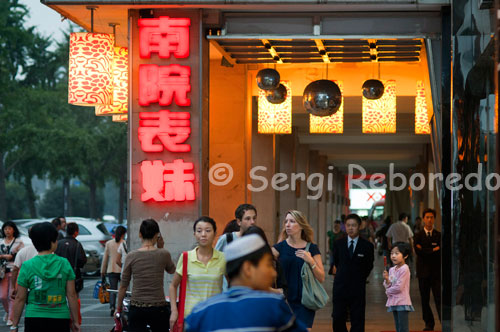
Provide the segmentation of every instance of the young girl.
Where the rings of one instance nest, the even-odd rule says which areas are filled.
[[[410,271],[408,265],[405,264],[405,261],[408,257],[410,253],[410,248],[408,244],[399,242],[395,244],[391,252],[390,258],[394,265],[389,271],[384,270],[383,274],[384,280],[384,285],[388,299],[386,305],[388,308],[388,312],[393,312],[394,319],[397,332],[409,332],[408,313],[414,311],[410,297]]]

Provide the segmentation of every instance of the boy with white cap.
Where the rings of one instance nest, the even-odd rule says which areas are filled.
[[[226,269],[231,287],[228,291],[210,298],[194,307],[193,312],[185,319],[185,332],[229,331],[233,330],[256,331],[271,331],[306,332],[307,330],[303,325],[295,320],[295,316],[281,295],[270,293],[269,290],[276,276],[271,249],[258,234],[252,234],[238,239],[229,244],[224,251],[227,264]]]

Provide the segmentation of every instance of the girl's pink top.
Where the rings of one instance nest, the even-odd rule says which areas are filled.
[[[395,266],[389,269],[389,284],[385,279],[383,284],[386,289],[386,294],[388,298],[386,305],[386,307],[402,305],[412,305],[410,295],[410,271],[408,265],[405,264],[399,268]]]

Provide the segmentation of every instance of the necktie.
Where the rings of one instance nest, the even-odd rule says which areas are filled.
[[[427,232],[427,237],[431,237],[431,232]]]
[[[352,258],[354,253],[354,240],[351,240],[350,243],[348,250],[349,248],[349,254],[350,258]]]

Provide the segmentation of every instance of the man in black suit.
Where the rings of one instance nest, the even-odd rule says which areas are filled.
[[[435,323],[433,314],[430,305],[430,294],[431,288],[433,294],[439,317],[441,321],[441,233],[434,229],[434,224],[436,213],[434,209],[425,209],[423,215],[424,229],[415,235],[414,242],[415,250],[417,257],[417,261],[416,268],[422,305],[423,317],[425,324],[424,331],[433,331]]]
[[[363,332],[365,324],[366,286],[366,281],[373,267],[374,255],[374,248],[373,244],[359,236],[359,229],[361,222],[360,217],[356,214],[351,214],[346,217],[345,222],[347,237],[337,240],[334,244],[334,262],[336,269],[336,275],[334,280],[333,293],[333,332],[347,332],[346,321],[348,307],[350,312],[351,332]]]

